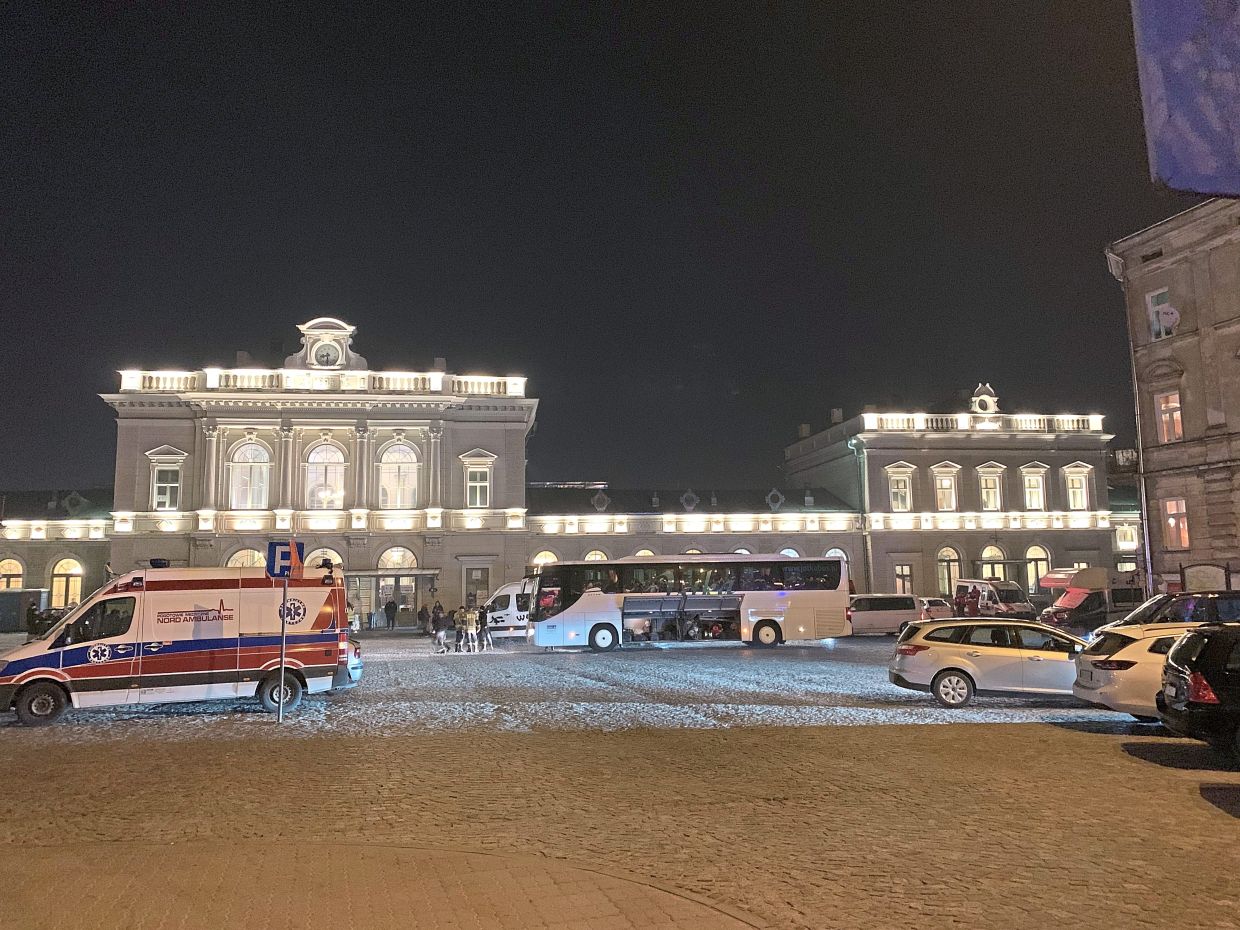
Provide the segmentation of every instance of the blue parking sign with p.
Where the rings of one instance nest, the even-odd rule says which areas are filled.
[[[289,541],[269,542],[268,547],[266,566],[266,572],[269,577],[276,578],[286,578],[290,576],[293,560]],[[296,542],[298,561],[304,559],[304,543]]]

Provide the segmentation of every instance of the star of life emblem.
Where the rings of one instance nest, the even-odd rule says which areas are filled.
[[[97,644],[90,647],[87,654],[87,657],[90,663],[97,664],[105,662],[110,659],[111,651],[110,646],[103,644]]]

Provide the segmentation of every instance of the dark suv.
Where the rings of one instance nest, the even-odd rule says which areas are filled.
[[[1240,762],[1240,623],[1226,623],[1199,627],[1184,634],[1168,653],[1163,675],[1163,689],[1155,699],[1162,721],[1172,731],[1205,741],[1222,750],[1230,750]]]

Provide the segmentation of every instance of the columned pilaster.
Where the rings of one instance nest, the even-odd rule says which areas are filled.
[[[373,467],[371,448],[372,432],[364,425],[356,429],[354,498],[353,507],[358,508],[367,508],[371,507],[370,498],[370,477]]]
[[[217,476],[220,468],[219,463],[218,447],[219,429],[213,424],[206,424],[204,428],[206,451],[204,490],[202,504],[204,509],[217,509]]]
[[[441,508],[443,499],[444,471],[442,456],[441,442],[444,430],[442,423],[436,420],[429,428],[429,446],[428,463],[430,471],[429,506],[433,508]]]
[[[295,479],[294,429],[290,426],[281,426],[280,431],[280,458],[279,462],[280,472],[279,493],[278,498],[280,508],[287,510],[293,508],[293,498]]]

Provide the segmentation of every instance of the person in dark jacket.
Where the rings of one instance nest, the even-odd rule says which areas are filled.
[[[429,635],[433,633],[430,611],[424,603],[419,609],[417,616],[419,629]]]
[[[383,609],[387,622],[387,629],[394,629],[398,606],[394,600],[390,599],[385,604]]]

